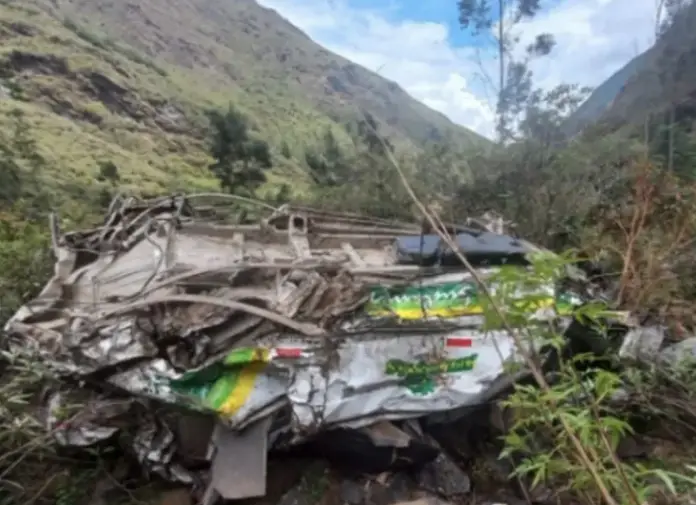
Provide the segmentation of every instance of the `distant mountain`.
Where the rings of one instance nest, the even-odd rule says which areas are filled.
[[[696,3],[692,2],[674,18],[670,26],[661,36],[655,46],[646,53],[645,62],[617,97],[605,116],[605,120],[612,122],[625,122],[634,123],[644,121],[648,114],[664,112],[671,106],[679,108],[693,108],[696,104]]]
[[[418,143],[443,137],[449,133],[465,138],[479,137],[471,131],[454,124],[442,114],[431,109],[411,97],[396,83],[388,80],[323,48],[273,10],[262,7],[254,0],[51,0],[57,2],[60,13],[94,27],[116,40],[127,44],[158,60],[178,67],[192,81],[200,78],[199,86],[208,86],[207,79],[215,79],[217,88],[227,86],[259,102],[257,115],[282,122],[281,110],[268,110],[272,101],[283,101],[300,109],[308,109],[339,122],[354,117],[359,107],[368,110],[394,134]]]
[[[285,180],[299,186],[305,149],[318,141],[328,127],[347,142],[344,126],[369,110],[393,144],[411,150],[435,139],[460,144],[489,142],[409,96],[400,86],[323,48],[273,10],[263,8],[252,0],[0,0],[0,141],[15,128],[13,111],[22,111],[40,148],[55,172],[48,175],[45,183],[61,187],[93,182],[100,161],[110,160],[120,168],[122,189],[139,188],[153,192],[178,188],[212,187],[216,184],[205,167],[210,163],[205,147],[206,109],[226,107],[231,101],[252,120],[254,130],[269,142],[277,160],[271,181]]]
[[[568,120],[566,127],[567,132],[572,135],[594,123],[600,123],[603,128],[616,129],[628,124],[642,124],[649,115],[664,112],[672,106],[696,118],[696,2],[691,2],[676,16],[652,48],[635,58],[596,89],[588,99]]]
[[[646,65],[648,58],[648,53],[642,53],[634,58],[595,89],[591,94],[583,103],[566,121],[563,126],[564,133],[572,136],[580,132],[581,130],[597,121],[608,110],[615,99],[620,93],[628,82]]]

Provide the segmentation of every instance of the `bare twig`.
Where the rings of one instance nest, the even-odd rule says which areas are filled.
[[[35,503],[43,494],[60,474],[55,474],[46,480],[39,490],[35,493],[33,497],[26,501],[24,505],[31,505]]]
[[[550,387],[544,375],[531,355],[526,349],[518,334],[509,323],[506,316],[497,304],[490,291],[477,272],[462,253],[458,244],[440,228],[436,220],[415,193],[403,171],[382,137],[375,130],[374,133],[382,143],[388,160],[397,172],[406,191],[420,212],[443,242],[448,245],[470,274],[485,297],[490,301],[491,307],[514,342],[520,354],[525,361],[539,387],[546,393],[550,392]],[[584,467],[588,470],[607,505],[618,505],[603,480],[582,442],[566,419],[560,417],[560,423],[567,434],[576,452],[577,457]]]

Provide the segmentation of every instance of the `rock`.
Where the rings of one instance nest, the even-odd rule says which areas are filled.
[[[313,463],[307,468],[298,484],[293,487],[282,496],[276,503],[276,505],[316,505],[321,499],[327,491],[329,484],[329,471],[327,467],[324,463],[318,461]]]
[[[653,361],[657,355],[666,337],[666,328],[659,326],[651,326],[632,329],[626,333],[619,351],[620,358],[647,361]]]
[[[416,483],[403,472],[392,474],[384,474],[376,479],[372,479],[367,482],[366,489],[366,498],[365,505],[388,505],[397,502],[407,500],[412,500],[415,496]]]
[[[66,75],[70,73],[68,62],[66,58],[57,56],[18,50],[13,50],[6,58],[4,64],[14,71],[14,73],[22,73],[28,75],[36,75],[43,74],[54,75],[52,74]]]
[[[390,505],[450,505],[450,503],[435,496],[428,495],[413,500],[396,502]]]
[[[190,491],[184,488],[179,489],[175,489],[162,492],[159,496],[157,502],[156,500],[157,505],[193,505],[193,500],[191,496]]]
[[[673,366],[678,364],[683,361],[696,359],[696,337],[691,337],[671,345],[666,348],[660,353],[659,358],[662,362]]]
[[[295,487],[300,484],[307,473],[314,474],[319,474],[325,471],[325,467],[315,462],[311,463],[309,461],[293,458],[270,458],[267,472],[267,490],[266,494],[262,499],[254,500],[254,503],[275,504],[286,494]]]
[[[181,457],[184,464],[191,463],[200,463],[208,459],[209,446],[215,422],[214,417],[195,413],[176,413],[179,415],[174,416],[171,422],[173,432],[178,442],[177,449],[177,456]]]
[[[451,413],[446,412],[447,416],[437,415],[430,415],[424,427],[425,432],[436,441],[439,446],[447,447],[449,453],[454,455],[459,459],[466,460],[474,458],[481,448],[481,444],[490,439],[492,428],[490,418],[491,406],[487,404],[468,406]]]
[[[339,428],[317,434],[313,439],[304,445],[302,450],[304,455],[311,457],[324,459],[329,462],[336,468],[347,474],[380,474],[387,471],[400,471],[419,467],[437,458],[440,451],[429,443],[412,438],[396,428],[392,430],[381,429],[377,432],[365,429],[357,430]]]
[[[156,109],[155,122],[162,128],[167,131],[178,132],[183,132],[188,126],[186,118],[182,112],[174,106],[170,104],[166,104]]]
[[[639,458],[647,456],[649,451],[646,445],[639,442],[637,438],[633,436],[627,436],[621,439],[616,450],[617,456],[622,459]]]
[[[445,453],[441,453],[434,461],[424,466],[418,475],[418,481],[421,488],[425,490],[447,498],[464,495],[471,491],[471,481],[468,475],[449,457]]]
[[[338,496],[341,503],[345,505],[387,505],[404,500],[410,500],[415,497],[417,484],[403,473],[389,474],[384,473],[376,478],[371,477],[360,479],[345,479],[340,482]]]
[[[341,502],[342,502],[348,505],[362,505],[365,501],[365,487],[364,483],[361,483],[354,480],[346,479],[341,482],[339,488],[339,495]]]
[[[29,37],[33,36],[37,34],[36,28],[29,25],[25,23],[17,21],[9,24],[9,28],[17,34],[24,36]]]
[[[119,485],[127,476],[129,472],[129,465],[124,460],[120,460],[114,467],[108,470],[108,475],[96,480],[90,497],[89,505],[106,505],[116,502],[124,489]]]
[[[542,484],[536,486],[528,489],[529,494],[531,499],[533,503],[545,504],[546,503],[553,503],[556,496],[556,491]]]

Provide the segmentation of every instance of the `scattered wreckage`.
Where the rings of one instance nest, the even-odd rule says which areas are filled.
[[[67,386],[47,398],[47,424],[61,444],[86,447],[125,432],[142,467],[167,479],[206,488],[208,504],[217,498],[234,499],[265,495],[267,453],[271,447],[288,447],[332,433],[362,433],[375,446],[408,449],[420,432],[419,419],[446,421],[468,407],[490,401],[506,383],[505,362],[520,359],[512,339],[504,332],[482,332],[482,308],[475,280],[437,236],[424,234],[420,226],[283,205],[255,224],[223,224],[211,207],[195,206],[196,195],[145,200],[116,198],[101,228],[62,234],[52,220],[56,272],[38,297],[13,315],[5,329],[14,348],[39,358],[52,372],[65,379]],[[484,278],[502,264],[527,265],[525,256],[536,248],[525,241],[481,227],[447,225],[462,251]],[[549,296],[566,320],[583,299],[575,293],[557,293],[550,287]],[[419,450],[422,458],[435,459],[439,450]],[[77,410],[69,404],[76,392],[81,395]]]

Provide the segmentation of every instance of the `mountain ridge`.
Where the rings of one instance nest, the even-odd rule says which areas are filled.
[[[696,33],[693,29],[696,23],[696,3],[691,2],[686,4],[664,29],[654,45],[633,59],[600,85],[595,91],[568,120],[564,126],[566,133],[573,135],[594,124],[602,131],[621,129],[637,125],[644,125],[646,120],[664,113],[672,106],[678,109],[692,109],[696,92]]]
[[[626,85],[647,63],[648,50],[636,56],[609,77],[593,90],[589,97],[582,103],[564,123],[562,127],[565,134],[572,136],[579,133],[586,127],[598,120],[609,109],[616,98],[622,91]]]
[[[9,112],[21,109],[36,138],[40,150],[57,172],[46,179],[49,184],[63,186],[93,181],[100,160],[112,160],[121,170],[124,189],[146,189],[151,192],[192,187],[210,189],[217,184],[207,170],[205,110],[234,104],[251,119],[252,129],[271,144],[278,165],[269,177],[271,184],[283,179],[299,187],[308,182],[302,177],[304,152],[317,143],[327,129],[331,129],[345,146],[352,142],[343,127],[369,110],[396,147],[416,150],[428,142],[441,140],[462,145],[485,145],[490,141],[458,125],[414,99],[398,85],[323,48],[274,11],[249,0],[226,2],[219,0],[161,0],[113,2],[109,0],[1,0],[0,5],[0,92],[0,113],[0,135],[8,136],[13,128]],[[288,144],[289,157],[278,154],[283,144]]]
[[[165,2],[161,0],[114,2],[106,0],[55,0],[60,12],[88,24],[99,24],[100,29],[153,57],[162,58],[175,65],[196,68],[202,63],[220,78],[244,86],[258,85],[258,80],[280,82],[299,97],[316,101],[319,109],[328,114],[335,113],[340,102],[352,99],[394,130],[404,132],[415,141],[436,140],[437,134],[428,130],[432,128],[443,134],[450,133],[479,136],[452,122],[443,114],[429,108],[412,97],[396,83],[325,49],[274,10],[260,5],[254,0],[236,0],[232,2],[217,0],[173,0]],[[322,73],[312,73],[307,61],[311,55]],[[358,96],[359,87],[371,89],[371,94]],[[422,126],[400,120],[418,118]],[[254,69],[254,59],[265,65],[262,69]],[[169,24],[178,21],[175,35]],[[391,106],[397,104],[407,111],[402,112]],[[224,56],[238,56],[241,62]],[[287,71],[291,68],[299,71],[293,74]],[[264,75],[246,76],[247,72]]]

